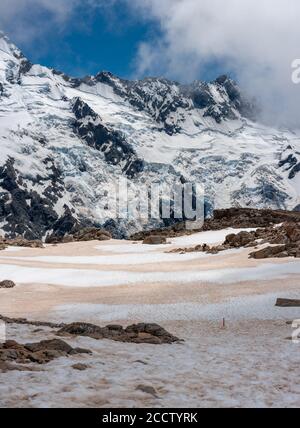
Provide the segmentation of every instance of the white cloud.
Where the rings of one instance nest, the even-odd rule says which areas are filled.
[[[279,121],[299,123],[300,86],[292,83],[292,63],[295,58],[300,58],[300,27],[299,23],[300,11],[300,0],[110,0],[0,0],[0,28],[9,33],[16,42],[30,43],[39,36],[47,40],[47,32],[64,30],[69,24],[76,25],[85,19],[71,21],[79,7],[86,12],[94,13],[94,8],[127,7],[133,12],[137,20],[147,20],[155,23],[156,34],[151,34],[151,40],[141,41],[137,55],[137,74],[164,75],[186,81],[199,77],[205,68],[216,60],[224,64],[224,70],[229,69],[235,72],[242,86],[252,94],[260,97],[264,107],[266,118]]]
[[[145,19],[154,19],[159,25],[160,30],[156,38],[141,44],[137,60],[138,72],[150,74],[165,74],[184,80],[196,78],[206,66],[215,60],[222,60],[225,68],[229,68],[235,71],[241,84],[254,95],[258,95],[266,108],[265,113],[269,118],[285,121],[291,120],[299,124],[300,86],[293,85],[291,77],[292,73],[291,64],[294,59],[300,57],[300,27],[299,23],[300,11],[300,0],[151,0],[131,0],[130,2]]]
[[[47,31],[60,31],[71,16],[74,10],[79,4],[79,0],[1,0],[0,5],[0,29],[12,35],[15,42],[31,43],[35,38],[46,35]]]

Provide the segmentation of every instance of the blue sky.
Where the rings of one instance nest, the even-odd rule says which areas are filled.
[[[36,39],[30,43],[20,41],[19,46],[34,63],[39,63],[56,68],[74,76],[82,76],[88,74],[95,74],[102,70],[107,70],[122,77],[132,77],[135,73],[135,59],[140,41],[150,38],[155,25],[145,21],[137,22],[125,9],[112,15],[98,9],[93,16],[88,16],[79,10],[67,24],[62,31],[47,33],[47,40]]]
[[[106,70],[124,78],[140,78],[151,75],[162,76],[181,81],[187,81],[197,79],[211,80],[223,73],[228,71],[222,61],[213,60],[204,68],[196,72],[188,73],[184,76],[177,74],[174,68],[170,70],[164,66],[160,58],[153,58],[151,67],[139,67],[141,45],[151,44],[154,40],[154,52],[156,42],[163,38],[163,31],[159,21],[156,17],[146,13],[140,5],[148,0],[131,1],[125,0],[67,0],[1,0],[0,7],[0,29],[3,29],[33,63],[39,63],[62,71],[73,76],[82,76]],[[69,7],[60,6],[67,3]],[[184,64],[189,68],[189,63]]]
[[[88,74],[94,74],[101,70],[108,70],[123,77],[131,77],[135,72],[135,60],[138,47],[140,42],[149,38],[154,30],[155,24],[143,20],[139,21],[123,5],[122,9],[115,7],[111,10],[103,9],[88,10],[80,7],[73,11],[71,18],[62,22],[53,22],[53,29],[47,28],[47,22],[51,17],[51,13],[44,11],[38,14],[41,28],[46,24],[45,32],[40,31],[37,36],[28,39],[15,33],[15,28],[3,28],[9,36],[32,62],[50,66],[75,76],[80,76]],[[34,25],[29,18],[24,16],[23,27]]]

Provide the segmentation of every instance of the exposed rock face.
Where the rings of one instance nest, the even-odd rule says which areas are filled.
[[[247,101],[234,81],[224,75],[209,84],[205,82],[196,81],[190,85],[180,85],[167,79],[147,78],[141,81],[129,81],[120,79],[108,72],[101,72],[95,78],[95,82],[100,82],[110,86],[116,94],[125,99],[133,106],[137,108],[141,111],[147,111],[161,126],[164,131],[170,135],[172,135],[180,132],[185,118],[183,113],[179,111],[190,110],[197,108],[203,110],[204,117],[211,117],[218,123],[228,120],[235,120],[241,115],[254,119],[257,112],[257,108],[253,102]],[[90,80],[90,85],[94,84],[93,80]],[[215,92],[211,89],[213,84]]]
[[[22,237],[27,240],[37,240],[46,234],[47,230],[55,230],[60,229],[62,218],[61,220],[53,207],[63,195],[63,186],[61,181],[59,172],[50,161],[46,160],[45,168],[49,170],[49,176],[45,179],[41,177],[37,179],[39,186],[43,190],[38,192],[31,189],[34,185],[29,186],[29,182],[21,175],[15,167],[15,161],[12,159],[8,159],[4,166],[0,167],[0,222],[4,223],[3,230],[8,238],[18,238]],[[46,183],[51,179],[51,184]]]
[[[8,289],[13,288],[17,285],[12,281],[8,280],[3,280],[5,281],[0,281],[0,290],[1,288]]]
[[[110,339],[115,341],[135,343],[164,344],[168,344],[179,341],[179,339],[168,332],[157,324],[138,324],[129,326],[125,329],[119,325],[109,325],[103,328],[92,324],[84,323],[73,323],[68,325],[67,325],[58,331],[58,335],[64,336],[62,335],[87,336],[96,339]]]
[[[79,98],[73,99],[73,109],[76,119],[73,124],[74,130],[89,146],[103,152],[107,162],[113,165],[121,165],[122,170],[128,177],[133,178],[135,175],[143,170],[143,161],[139,159],[133,149],[126,141],[125,137],[118,132],[110,129],[102,123],[101,118],[85,103]]]

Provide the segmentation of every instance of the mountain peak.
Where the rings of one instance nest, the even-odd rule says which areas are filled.
[[[10,39],[3,31],[0,31],[0,52],[4,53],[13,57],[19,60],[21,59],[25,59],[25,57],[21,51]]]

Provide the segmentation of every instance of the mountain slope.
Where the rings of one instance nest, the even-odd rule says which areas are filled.
[[[236,206],[263,207],[291,209],[300,204],[300,132],[268,128],[254,121],[256,113],[254,104],[249,102],[232,80],[223,75],[212,83],[196,82],[190,85],[183,85],[163,79],[150,78],[140,81],[122,80],[105,71],[89,78],[75,79],[43,66],[31,64],[5,36],[0,34],[0,233],[10,236],[21,234],[27,238],[44,238],[51,233],[62,235],[77,227],[88,225],[105,225],[117,236],[125,236],[147,225],[136,219],[115,220],[106,199],[113,198],[115,184],[119,177],[128,178],[133,194],[142,183],[162,182],[166,189],[176,182],[193,181],[204,185],[207,210]],[[158,226],[159,221],[152,221],[151,226]]]

